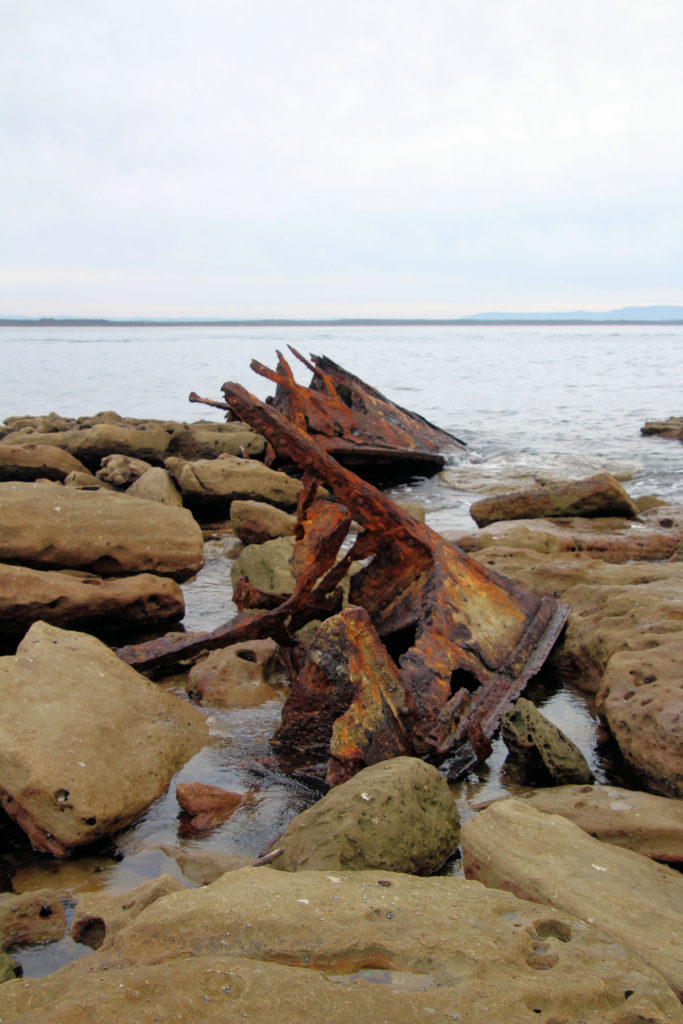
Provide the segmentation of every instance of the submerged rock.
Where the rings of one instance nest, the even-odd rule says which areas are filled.
[[[119,660],[103,643],[89,636],[36,622],[22,641],[15,656],[0,658],[0,690],[4,708],[0,723],[0,803],[24,830],[35,848],[60,856],[130,824],[166,789],[174,773],[203,745],[208,731],[204,717],[191,704],[160,689]]]
[[[273,864],[277,869],[287,871],[335,868],[361,870],[376,868],[422,875],[428,875],[438,870],[457,848],[459,829],[459,817],[456,803],[444,779],[435,768],[416,758],[397,757],[365,768],[348,781],[332,789],[319,801],[291,821],[278,841],[284,852]]]
[[[6,893],[0,894],[0,947],[5,950],[24,945],[31,944],[49,943],[61,939],[66,931],[66,919],[62,904],[56,895],[47,889],[22,894]]]
[[[683,877],[676,871],[631,851],[594,839],[567,819],[537,811],[525,801],[509,799],[494,803],[463,825],[462,834],[463,863],[466,877],[480,881],[491,888],[509,890],[524,899],[552,906],[554,912],[561,911],[573,914],[630,948],[664,976],[679,996],[683,998]]]

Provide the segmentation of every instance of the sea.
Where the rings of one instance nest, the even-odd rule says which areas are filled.
[[[616,475],[633,497],[654,494],[669,502],[683,503],[683,447],[679,442],[640,434],[645,421],[683,415],[683,326],[655,325],[379,325],[367,326],[214,327],[210,326],[0,327],[0,421],[14,415],[88,416],[106,410],[137,418],[218,421],[225,415],[220,409],[188,402],[190,391],[220,402],[222,383],[236,380],[262,399],[272,393],[274,385],[249,367],[253,359],[274,369],[280,350],[305,384],[311,375],[292,353],[326,355],[403,407],[414,411],[466,442],[467,452],[453,456],[443,472],[429,479],[415,478],[391,489],[394,498],[423,503],[428,525],[451,534],[475,529],[468,507],[484,495],[562,479],[577,479],[604,470]],[[213,850],[257,856],[293,815],[320,796],[276,769],[269,740],[279,721],[281,701],[275,699],[256,709],[210,712],[211,742],[180,772],[179,780],[208,782],[256,797],[211,834],[196,837],[181,832],[173,786],[138,823],[104,847],[62,864],[31,852],[21,836],[0,826],[6,857],[0,863],[0,887],[23,891],[47,885],[58,888],[69,916],[80,893],[94,890],[120,893],[165,870],[183,877],[168,850]],[[588,696],[544,681],[533,695],[542,710],[582,748],[599,782],[623,781],[599,743],[599,723]],[[185,584],[185,629],[212,629],[234,614],[224,539],[207,540],[207,564],[195,580]],[[476,803],[523,789],[507,763],[505,747],[496,739],[492,757],[458,785],[456,796],[464,818]],[[25,975],[44,974],[88,951],[67,938],[50,946],[19,951]],[[160,684],[183,697],[185,680],[172,678]],[[459,874],[458,857],[444,870]]]

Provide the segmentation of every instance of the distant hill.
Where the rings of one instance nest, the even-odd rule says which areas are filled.
[[[683,321],[683,306],[629,306],[602,312],[589,311],[553,312],[492,312],[473,315],[464,319],[480,321],[511,321],[572,322],[576,321],[589,322],[660,322]]]

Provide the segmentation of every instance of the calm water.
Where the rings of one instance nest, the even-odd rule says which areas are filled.
[[[263,399],[273,386],[249,370],[252,357],[274,368],[277,350],[292,344],[302,352],[327,355],[405,407],[413,409],[467,442],[471,452],[431,481],[412,481],[395,492],[425,503],[428,523],[438,529],[473,529],[467,508],[483,493],[559,477],[581,477],[605,468],[620,477],[633,496],[650,492],[683,503],[682,446],[676,442],[639,435],[644,421],[683,414],[683,327],[498,327],[464,328],[217,329],[213,328],[0,329],[0,420],[14,414],[86,415],[109,409],[134,417],[219,420],[222,412],[187,402],[189,391],[220,400],[223,381],[238,380]],[[138,824],[102,853],[61,864],[32,854],[21,838],[8,840],[12,851],[5,868],[5,885],[21,891],[47,885],[58,888],[69,910],[83,889],[123,891],[165,870],[177,874],[174,862],[158,849],[162,845],[217,849],[254,855],[314,796],[273,769],[261,767],[271,751],[268,742],[279,720],[280,703],[273,701],[254,711],[211,712],[212,742],[181,771],[181,780],[209,782],[240,791],[257,790],[263,796],[202,840],[179,836],[173,785]],[[185,588],[187,629],[211,628],[232,615],[227,561],[220,542],[207,545],[207,568]],[[581,747],[602,782],[608,777],[597,752],[595,719],[581,695],[537,682],[534,697],[547,714]],[[504,746],[497,740],[488,764],[470,774],[457,791],[463,814],[471,803],[515,789],[515,780],[506,772]],[[57,945],[19,953],[26,975],[46,973],[84,951],[66,939]],[[311,374],[301,366],[296,377],[307,383]],[[182,694],[182,679],[165,684]]]

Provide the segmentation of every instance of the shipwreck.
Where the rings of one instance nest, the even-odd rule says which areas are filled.
[[[263,593],[241,579],[234,596],[240,614],[213,632],[171,636],[119,649],[119,656],[141,671],[155,671],[231,643],[265,635],[275,638],[289,663],[292,685],[273,744],[282,751],[306,759],[330,786],[343,781],[366,765],[408,752],[439,764],[449,778],[456,778],[487,757],[500,719],[545,661],[568,616],[569,608],[550,597],[539,597],[481,564],[418,521],[341,460],[353,462],[355,438],[374,439],[378,452],[386,451],[388,436],[400,440],[404,451],[426,449],[418,426],[425,424],[436,448],[442,441],[438,429],[410,413],[392,418],[381,395],[324,358],[312,357],[316,388],[301,389],[281,355],[277,372],[253,366],[277,384],[276,399],[263,403],[236,382],[222,385],[226,407],[266,438],[272,459],[298,466],[303,473],[291,567],[297,585],[291,595]],[[320,624],[306,648],[297,639],[298,630],[311,621]],[[383,420],[384,442],[373,425]],[[345,601],[341,584],[348,577],[348,597]],[[380,403],[377,414],[367,396]],[[344,388],[355,388],[353,400]]]

